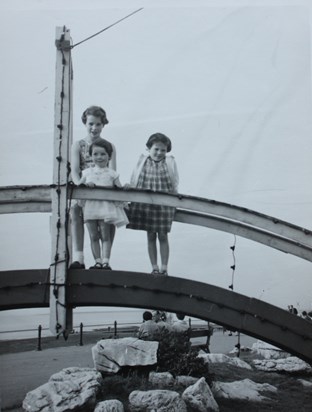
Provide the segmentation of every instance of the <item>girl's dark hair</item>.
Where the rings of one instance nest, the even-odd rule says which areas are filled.
[[[113,152],[113,148],[111,143],[104,139],[100,138],[98,138],[91,144],[89,148],[89,152],[90,156],[92,155],[93,147],[96,146],[101,147],[105,149],[110,159],[111,157]]]
[[[81,117],[83,124],[86,124],[87,120],[87,116],[90,115],[97,117],[100,117],[101,119],[102,124],[105,125],[109,123],[107,118],[105,110],[103,109],[99,106],[90,106],[84,111]]]
[[[153,316],[152,318],[152,313],[148,311],[145,311],[143,314],[143,320],[147,321],[148,320],[152,320]]]
[[[155,143],[162,143],[167,146],[167,152],[170,152],[172,148],[171,140],[165,135],[161,133],[153,133],[149,138],[146,144],[149,150],[153,145]]]

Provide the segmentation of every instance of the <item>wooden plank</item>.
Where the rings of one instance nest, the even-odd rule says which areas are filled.
[[[181,210],[188,210],[205,214],[211,216],[225,218],[233,222],[239,222],[292,240],[308,247],[312,247],[312,230],[286,222],[274,217],[262,214],[258,212],[213,200],[179,194],[178,195],[141,191],[132,189],[130,190],[121,190],[102,188],[71,187],[73,199],[93,199],[104,200],[133,201],[156,204],[163,204],[179,208]],[[16,199],[17,202],[32,202],[36,201],[47,202],[52,198],[49,194],[50,186],[25,186],[19,187],[15,186],[13,187],[0,187],[0,214],[1,212],[1,206],[6,203],[14,204]],[[3,213],[7,213],[8,208],[5,208]]]
[[[228,290],[204,283],[176,277],[151,276],[150,274],[116,271],[107,271],[104,277],[100,270],[70,270],[69,275],[69,289],[68,302],[75,306],[115,306],[141,308],[147,308],[172,312],[180,312],[182,307],[185,314],[200,319],[213,322],[231,330],[235,330],[265,341],[281,348],[308,362],[312,362],[312,324],[305,320],[273,305]]]
[[[312,323],[292,314],[285,310],[257,299],[252,298],[212,285],[183,278],[154,276],[144,273],[116,271],[106,271],[104,277],[102,271],[94,270],[70,270],[68,274],[68,290],[67,303],[71,306],[108,306],[142,308],[147,308],[172,312],[180,312],[182,307],[185,314],[223,326],[227,329],[244,333],[277,346],[310,363],[312,362]],[[0,272],[0,310],[24,307],[43,307],[47,305],[49,297],[47,292],[50,285],[47,270],[15,271]]]
[[[51,212],[51,202],[49,203],[41,202],[37,202],[33,201],[35,202],[16,203],[12,203],[4,204],[0,205],[0,214],[6,214],[27,213],[47,213]]]
[[[72,328],[72,309],[67,305],[66,298],[66,290],[67,274],[69,259],[69,248],[68,238],[69,224],[68,201],[69,172],[68,167],[70,159],[70,148],[72,143],[71,128],[71,123],[72,119],[71,112],[72,68],[71,64],[70,43],[70,32],[64,27],[56,27],[56,72],[55,95],[54,143],[53,184],[51,191],[52,210],[51,223],[51,240],[52,244],[51,251],[50,280],[50,329],[53,334],[58,335],[62,333],[66,339],[69,332]]]
[[[79,198],[84,199],[92,197],[93,199],[129,201],[130,198],[134,202],[131,193],[135,194],[135,201],[144,203],[161,204],[175,207],[180,209],[193,211],[222,217],[257,227],[262,229],[297,241],[312,247],[312,230],[298,226],[275,217],[263,214],[253,210],[213,200],[181,194],[178,195],[165,193],[142,191],[132,189],[128,191],[122,190],[99,188],[86,188],[74,187],[72,198],[75,199]]]
[[[174,220],[179,222],[202,226],[221,231],[234,234],[265,245],[283,252],[291,254],[311,262],[312,260],[312,247],[294,240],[283,237],[274,233],[265,231],[259,228],[222,218],[217,216],[213,216],[180,210],[177,210]]]
[[[0,272],[0,310],[18,309],[22,308],[45,307],[49,307],[49,269],[38,269],[36,270],[17,270]]]
[[[10,203],[14,203],[30,201],[34,201],[51,202],[51,186],[47,185],[30,185],[26,186],[22,185],[23,186],[10,186],[0,187],[0,204]]]
[[[218,208],[216,207],[215,214],[201,213],[178,209],[175,217],[175,221],[202,226],[234,234],[279,250],[285,253],[289,253],[306,260],[312,261],[312,245],[309,241],[304,242],[297,240],[307,233],[305,240],[309,239],[308,230],[297,226],[295,237],[294,235],[295,229],[292,224],[290,231],[285,223],[282,229],[284,236],[280,235],[281,230],[281,225],[275,226],[271,217],[270,219],[271,225],[270,232],[262,228],[253,226],[231,219],[224,218],[218,215]],[[17,188],[11,189],[0,188],[0,213],[41,212],[47,212],[51,210],[49,202],[49,194],[53,188],[48,187],[32,187],[25,190],[25,188],[19,189],[23,192],[19,193]],[[137,201],[148,203],[163,204],[166,198],[166,204],[171,205],[178,203],[177,199],[173,201],[176,196],[156,193],[136,191],[127,191],[97,188],[90,189],[86,188],[74,189],[75,196],[86,198],[91,198],[127,201]],[[193,198],[195,204],[198,198]],[[10,200],[18,203],[8,203]],[[39,200],[43,198],[42,202]]]

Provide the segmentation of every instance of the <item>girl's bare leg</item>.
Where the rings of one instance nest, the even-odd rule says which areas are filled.
[[[114,240],[116,229],[116,228],[114,224],[110,224],[109,227],[110,225],[110,235],[111,243],[112,245]]]
[[[111,226],[115,226],[114,225],[108,224],[103,221],[102,221],[100,222],[99,223],[100,232],[102,243],[102,263],[109,263],[109,261],[111,254],[112,243],[111,238]]]
[[[72,260],[77,261],[82,264],[84,263],[84,252],[83,254],[84,246],[84,225],[83,218],[82,209],[79,205],[75,204],[71,209],[71,227],[73,247],[73,255]]]
[[[93,256],[96,262],[102,263],[101,262],[101,257],[100,238],[100,234],[98,228],[98,221],[96,220],[91,220],[87,222],[86,223],[90,238],[91,248]]]
[[[147,232],[148,248],[148,252],[151,264],[152,264],[153,270],[159,270],[157,262],[157,250],[156,239],[157,241],[156,233],[152,232]]]
[[[161,270],[162,272],[167,271],[169,256],[169,247],[168,234],[166,233],[158,233],[159,244],[160,246],[161,266]]]

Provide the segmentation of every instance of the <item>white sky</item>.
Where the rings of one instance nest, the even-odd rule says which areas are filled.
[[[85,131],[80,119],[82,111],[92,103],[105,107],[110,122],[102,135],[116,144],[118,169],[122,183],[127,181],[140,153],[144,152],[146,139],[157,130],[172,138],[173,150],[180,172],[180,192],[246,207],[308,228],[312,227],[311,155],[312,151],[311,80],[311,7],[308,1],[124,1],[88,1],[2,0],[0,7],[0,47],[2,54],[0,69],[1,95],[1,148],[0,185],[50,184],[52,179],[55,65],[55,27],[65,25],[70,31],[74,44],[93,34],[139,8],[143,10],[98,36],[74,48],[72,52],[74,72],[74,139],[85,137]],[[285,307],[290,304],[311,310],[311,263],[241,238],[237,238],[234,290]],[[231,281],[233,259],[230,248],[234,241],[233,235],[202,228],[175,223],[170,237],[171,252],[169,270],[172,276],[186,277],[227,288]],[[0,215],[0,268],[4,270],[49,267],[50,260],[49,215]],[[123,270],[150,271],[146,248],[145,233],[121,229],[117,233],[112,255],[112,267]],[[87,264],[93,263],[86,240]]]

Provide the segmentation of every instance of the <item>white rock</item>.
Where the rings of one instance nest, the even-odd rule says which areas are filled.
[[[192,385],[197,382],[199,378],[193,377],[192,376],[180,375],[181,376],[177,376],[175,380],[176,384],[184,388],[188,387],[188,386]]]
[[[168,388],[174,384],[175,380],[171,373],[167,372],[160,372],[162,373],[156,372],[150,372],[149,374],[148,381],[153,385],[157,387]]]
[[[198,357],[202,358],[207,363],[227,363],[237,367],[248,369],[252,369],[250,365],[246,362],[236,357],[231,357],[224,354],[207,353],[205,354],[199,354]]]
[[[298,379],[298,380],[303,386],[308,387],[312,387],[312,382],[304,379]]]
[[[265,342],[259,340],[253,344],[251,350],[252,352],[256,353],[266,359],[275,359],[286,358],[292,355],[290,355],[290,354],[277,347]]]
[[[257,369],[264,371],[268,371],[291,372],[301,372],[312,371],[312,369],[310,365],[302,360],[296,357],[291,356],[283,359],[273,359],[267,360],[269,359],[258,360],[260,359],[253,360],[253,363]]]
[[[45,384],[28,393],[23,402],[23,406],[24,410],[32,412],[61,412],[73,410],[81,408],[86,408],[94,405],[96,401],[96,396],[102,382],[102,377],[100,373],[93,369],[89,368],[78,368],[74,367],[64,369],[60,372],[51,376],[50,380]]]
[[[182,397],[188,407],[197,411],[201,412],[205,412],[220,411],[217,403],[215,400],[210,388],[206,382],[204,377],[202,377],[194,384],[190,386],[183,392]]]
[[[239,352],[250,352],[251,350],[251,348],[243,346],[241,346],[239,350],[237,347],[235,347],[228,353],[231,354],[237,354]]]
[[[124,366],[139,366],[152,365],[157,363],[157,351],[159,343],[155,341],[145,341],[130,337],[117,339],[107,339],[99,341],[96,345],[92,347],[92,353],[94,365],[97,370],[106,373],[116,373]]]
[[[238,399],[242,400],[257,401],[261,401],[267,399],[269,399],[259,394],[263,391],[276,392],[277,388],[269,384],[259,384],[254,382],[249,379],[244,379],[244,380],[225,383],[219,382],[214,382],[212,386],[212,392],[216,398]]]
[[[174,391],[164,390],[152,390],[148,391],[134,391],[129,395],[130,409],[133,412],[148,412],[146,411],[155,412],[187,412],[187,408],[185,403],[178,393]]]
[[[95,409],[94,412],[124,412],[124,408],[122,402],[121,402],[118,400],[106,400],[97,404]]]

